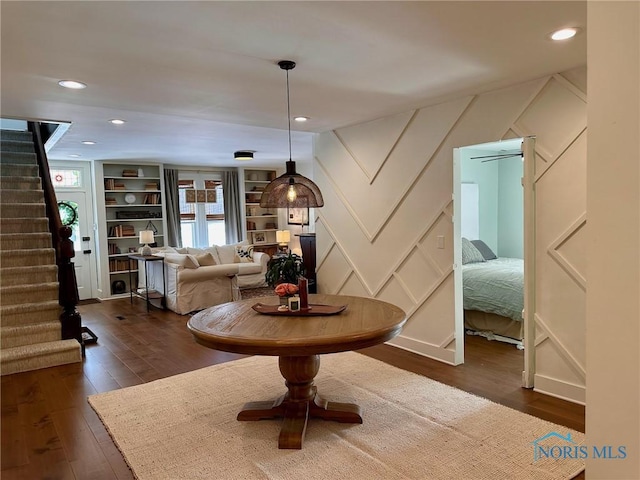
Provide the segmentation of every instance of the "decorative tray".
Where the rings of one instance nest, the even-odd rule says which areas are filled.
[[[296,311],[284,310],[286,311],[279,311],[278,308],[281,305],[272,305],[257,303],[252,306],[253,310],[261,314],[287,316],[325,316],[338,314],[346,309],[347,305],[334,305],[310,304],[309,308]]]

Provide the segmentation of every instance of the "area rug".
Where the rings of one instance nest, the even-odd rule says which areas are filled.
[[[356,353],[349,352],[322,356],[316,383],[319,392],[333,400],[359,403],[363,410],[364,424],[342,424],[314,419],[308,425],[302,450],[279,450],[276,445],[281,421],[237,422],[236,415],[245,402],[277,398],[285,389],[276,357],[250,357],[132,387],[91,396],[87,399],[101,419],[136,477],[143,480],[215,479],[221,480],[270,479],[287,480],[376,479],[475,479],[569,479],[583,470],[585,461],[534,454],[534,447],[557,440],[559,452],[565,445],[578,446],[584,441],[584,434],[536,418]]]

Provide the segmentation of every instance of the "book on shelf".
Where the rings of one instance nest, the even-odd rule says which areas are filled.
[[[109,271],[111,272],[115,272],[128,271],[129,269],[129,259],[109,259]]]
[[[136,169],[123,169],[122,174],[123,177],[138,177],[138,170]]]
[[[155,205],[161,203],[161,198],[159,193],[147,193],[149,194],[145,194],[143,203],[146,204],[151,204]]]
[[[117,205],[117,202],[115,198],[111,197],[106,197],[105,200],[105,204],[108,205]]]
[[[146,182],[144,188],[146,190],[159,190],[159,184],[155,182]]]
[[[132,225],[116,225],[109,228],[108,237],[136,237],[135,229]]]
[[[105,178],[104,180],[104,184],[105,190],[114,190],[115,182],[116,181],[112,178]]]
[[[111,255],[119,254],[122,252],[121,251],[117,244],[109,242],[108,245],[108,254]]]

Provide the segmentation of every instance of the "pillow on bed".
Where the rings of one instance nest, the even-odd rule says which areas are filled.
[[[482,254],[468,239],[463,237],[462,240],[462,264],[485,262],[485,260]]]
[[[481,240],[471,240],[471,242],[480,252],[485,260],[493,260],[499,258],[495,254],[486,243]]]

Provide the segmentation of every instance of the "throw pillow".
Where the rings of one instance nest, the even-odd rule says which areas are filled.
[[[463,237],[462,240],[462,264],[485,262],[485,260],[482,254],[468,239]]]
[[[217,263],[215,259],[211,253],[206,253],[198,255],[194,255],[195,258],[198,263],[200,267],[208,266],[217,265]]]
[[[234,263],[253,263],[253,250],[254,250],[253,246],[236,246],[236,251],[234,259]]]
[[[186,269],[195,269],[199,267],[199,265],[197,261],[193,255],[183,254],[165,253],[164,258],[166,263],[176,264],[185,268]]]
[[[471,240],[471,242],[480,252],[485,260],[493,260],[499,258],[495,254],[486,243],[481,240]]]

